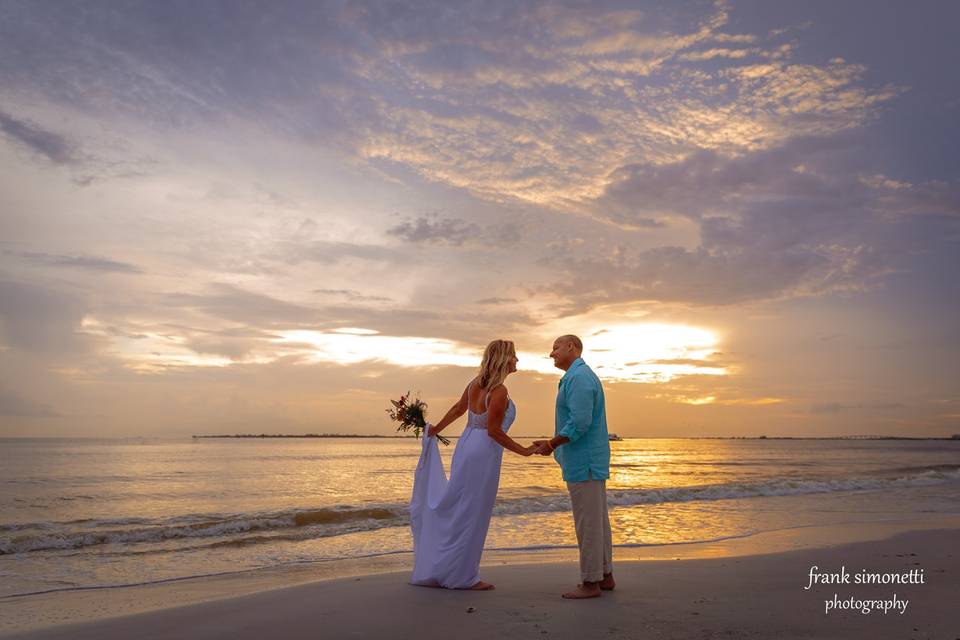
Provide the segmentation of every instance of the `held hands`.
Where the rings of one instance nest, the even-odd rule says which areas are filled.
[[[535,440],[532,446],[533,453],[541,455],[548,456],[552,454],[554,449],[550,445],[548,440]]]
[[[543,449],[542,444],[537,444],[543,441],[535,441],[531,446],[525,447],[521,453],[524,457],[528,457],[539,454],[542,454]]]

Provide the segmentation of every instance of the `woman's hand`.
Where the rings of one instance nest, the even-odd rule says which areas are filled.
[[[546,456],[551,455],[554,449],[551,445],[549,440],[536,440],[533,444],[534,449],[534,453],[537,454]]]
[[[430,437],[436,436],[441,430],[436,428],[436,426],[429,423],[427,423],[428,430],[427,432],[427,436]]]
[[[538,447],[534,445],[526,447],[520,455],[527,457],[531,456],[538,452]]]

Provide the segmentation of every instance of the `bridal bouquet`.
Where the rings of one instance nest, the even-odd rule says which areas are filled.
[[[426,431],[426,423],[425,416],[427,404],[418,397],[409,402],[410,391],[398,400],[389,400],[394,407],[386,410],[392,420],[399,423],[397,430],[406,432],[412,428],[415,436],[419,438],[422,431]],[[450,440],[438,434],[437,439],[445,445],[449,445]]]

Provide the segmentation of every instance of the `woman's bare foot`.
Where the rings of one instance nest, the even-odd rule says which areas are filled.
[[[566,599],[582,599],[598,597],[601,595],[601,590],[598,582],[586,582],[579,585],[576,590],[562,594],[562,597]]]
[[[441,586],[437,581],[433,581],[429,583],[415,584],[413,585],[415,586],[419,586],[433,588],[442,588],[442,584]]]
[[[603,579],[598,583],[601,590],[609,591],[614,589],[616,585],[612,572],[603,575]]]
[[[468,589],[473,590],[492,590],[495,588],[493,584],[487,583],[482,581],[478,581],[478,582]]]

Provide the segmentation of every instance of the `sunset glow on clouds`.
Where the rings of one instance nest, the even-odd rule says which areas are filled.
[[[457,398],[491,338],[515,339],[521,363],[510,389],[525,417],[548,421],[558,375],[547,355],[556,335],[575,332],[585,340],[585,358],[610,385],[609,410],[621,435],[700,435],[766,433],[954,433],[957,423],[958,225],[960,210],[956,130],[960,92],[953,78],[955,7],[908,11],[862,2],[815,5],[732,0],[677,3],[280,3],[264,5],[90,2],[81,7],[10,0],[0,10],[0,435],[159,434],[253,427],[282,430],[382,432],[380,399],[416,387],[440,404]],[[349,425],[323,422],[338,414],[351,416]]]
[[[111,339],[115,355],[127,361],[127,366],[136,371],[153,372],[179,367],[227,366],[233,362],[266,363],[292,356],[307,364],[326,363],[340,365],[363,363],[382,363],[406,368],[451,366],[473,369],[482,356],[482,350],[450,340],[408,336],[384,336],[373,330],[358,328],[344,328],[326,332],[306,330],[279,331],[243,357],[237,359],[204,353],[178,337],[165,335],[140,335],[134,340],[118,335]],[[717,338],[708,331],[683,326],[638,324],[605,327],[588,334],[590,347],[584,354],[599,375],[610,381],[663,382],[685,374],[725,375],[724,367],[711,366],[709,359],[715,352]],[[556,373],[552,360],[544,354],[518,351],[519,370],[547,374]],[[94,322],[85,321],[84,326],[89,335],[107,336]]]
[[[702,374],[723,375],[723,368],[708,366],[707,359],[712,353],[717,340],[707,332],[684,327],[664,325],[618,326],[600,330],[589,338],[590,348],[584,354],[598,374],[611,381],[638,381],[649,382],[666,381],[681,375]],[[299,345],[306,361],[345,364],[364,362],[383,362],[402,367],[449,366],[475,368],[482,355],[481,351],[458,345],[452,341],[427,338],[371,335],[367,333],[293,331],[284,333],[279,339],[280,344]],[[518,351],[518,370],[553,374],[556,370],[551,360],[546,355]]]

